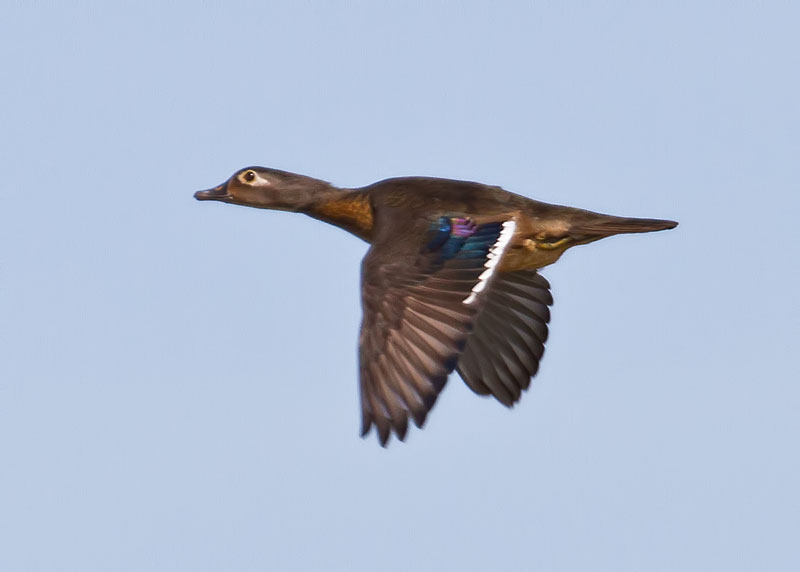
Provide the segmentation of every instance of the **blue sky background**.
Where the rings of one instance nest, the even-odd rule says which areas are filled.
[[[800,10],[788,3],[515,3],[433,2],[151,3],[134,7],[5,2],[0,27],[0,324],[0,570],[97,570],[799,570],[800,525],[800,421],[798,219],[800,208]],[[608,240],[572,251],[547,271],[556,301],[544,365],[521,404],[511,411],[473,394],[453,376],[425,427],[387,450],[359,437],[356,343],[359,320],[359,263],[367,246],[339,229],[299,216],[194,201],[191,196],[249,163],[287,169],[352,187],[397,175],[429,175],[484,181],[542,200],[615,214],[679,219],[677,231]]]

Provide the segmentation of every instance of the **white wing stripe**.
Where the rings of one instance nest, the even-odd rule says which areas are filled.
[[[484,265],[485,270],[479,276],[478,281],[472,289],[468,297],[463,300],[462,304],[469,305],[473,303],[477,300],[477,295],[485,288],[505,250],[514,234],[516,222],[512,220],[503,223],[503,228],[499,235],[497,240],[488,253],[486,261]]]

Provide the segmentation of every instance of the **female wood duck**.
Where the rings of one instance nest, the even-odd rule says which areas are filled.
[[[548,282],[536,271],[556,261],[566,249],[617,234],[649,232],[675,228],[675,221],[617,217],[534,201],[496,187],[473,182],[421,177],[391,178],[359,189],[338,188],[314,178],[269,168],[251,167],[240,170],[220,186],[195,193],[195,198],[268,209],[299,212],[346,229],[372,245],[362,262],[362,296],[363,318],[359,340],[362,437],[375,425],[381,445],[385,446],[392,432],[404,441],[410,416],[420,428],[454,368],[475,393],[493,396],[508,408],[518,401],[537,371],[547,337],[552,301]]]

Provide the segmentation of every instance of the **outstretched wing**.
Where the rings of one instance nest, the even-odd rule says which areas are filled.
[[[457,366],[458,373],[471,389],[479,394],[491,394],[499,401],[509,407],[519,400],[522,391],[529,387],[531,377],[538,371],[548,333],[549,309],[553,302],[549,289],[550,285],[535,269],[498,274],[483,302],[482,310],[476,321],[474,332],[469,338]]]
[[[410,416],[418,427],[423,424],[463,350],[488,285],[494,280],[495,268],[514,233],[515,222],[511,220],[478,224],[470,218],[441,217],[431,222],[430,228],[421,230],[417,241],[390,235],[375,242],[362,263],[362,293],[363,319],[360,337],[360,382],[363,436],[375,425],[381,444],[385,446],[393,430],[402,441],[406,433]]]

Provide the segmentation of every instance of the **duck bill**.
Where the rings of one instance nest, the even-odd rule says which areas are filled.
[[[213,200],[226,202],[233,198],[228,192],[226,183],[210,189],[198,191],[194,194],[195,199],[200,200]]]
[[[669,220],[618,217],[603,215],[597,215],[588,220],[578,222],[570,227],[570,234],[582,243],[590,242],[618,234],[645,233],[671,229],[676,227],[679,223]]]

